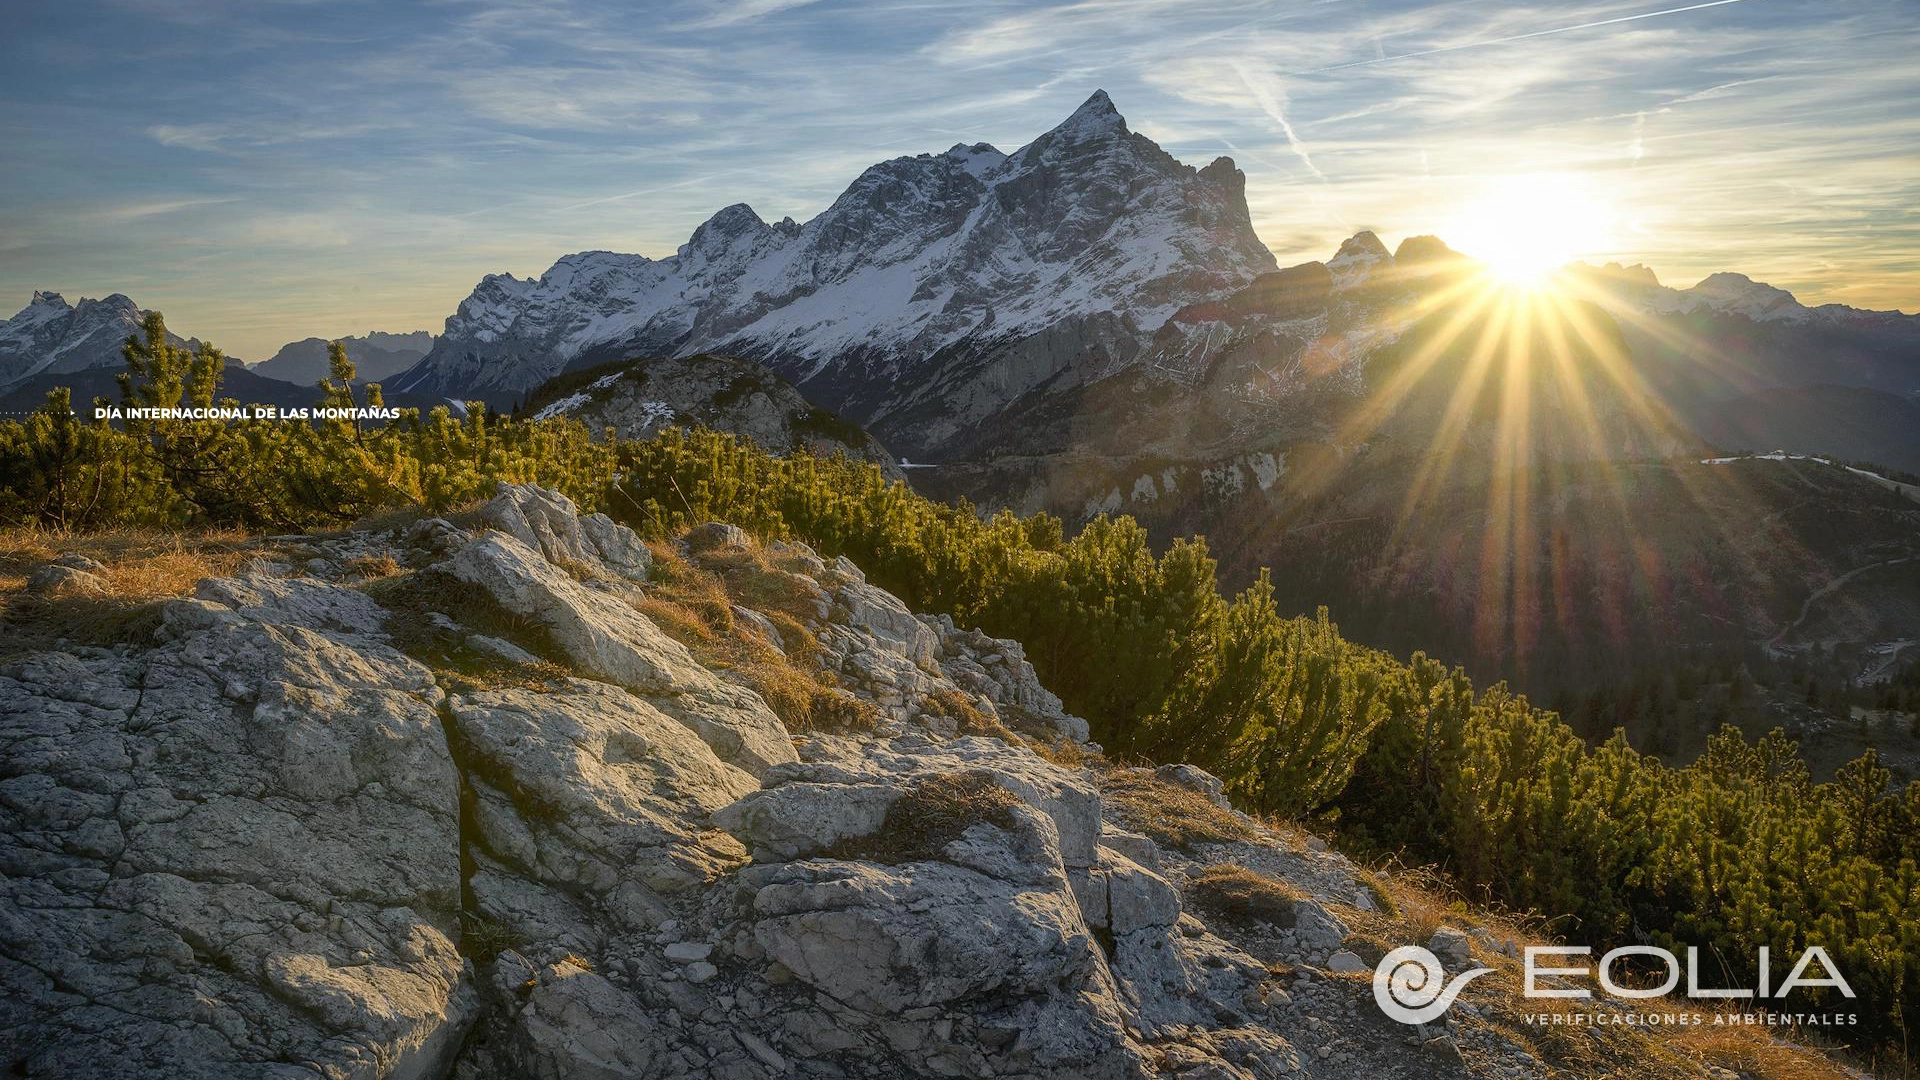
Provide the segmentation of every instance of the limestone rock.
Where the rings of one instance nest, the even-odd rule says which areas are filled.
[[[1446,970],[1455,971],[1471,966],[1472,961],[1470,941],[1467,934],[1455,927],[1441,926],[1435,930],[1426,944],[1426,948],[1439,958]]]
[[[26,584],[29,592],[45,596],[104,596],[111,592],[111,585],[98,573],[55,562],[38,567],[28,574]]]
[[[1368,966],[1362,958],[1349,950],[1342,949],[1333,953],[1327,960],[1327,970],[1335,973],[1348,974],[1364,972],[1368,970]]]
[[[765,777],[766,786],[715,816],[715,822],[740,836],[760,859],[792,859],[823,851],[845,839],[872,834],[884,822],[886,809],[917,779],[932,775],[981,772],[1053,821],[1064,866],[1092,866],[1100,830],[1099,792],[1084,777],[1044,761],[1023,748],[1017,750],[996,739],[962,738],[941,745],[918,734],[906,734],[861,746],[858,756],[826,762],[802,762],[773,769]]]
[[[633,580],[645,580],[651,564],[651,553],[632,530],[616,523],[603,514],[580,515],[575,504],[564,495],[532,485],[501,482],[494,498],[481,508],[480,516],[487,524],[509,534],[557,565],[579,567],[592,572],[605,572]]]
[[[207,592],[233,601],[181,600],[166,607],[167,640],[139,655],[38,655],[0,667],[0,741],[10,777],[0,784],[0,851],[8,900],[0,906],[0,1023],[27,1075],[257,1077],[269,1062],[302,1061],[326,1075],[409,1076],[443,1072],[478,1004],[454,944],[459,928],[458,776],[435,714],[430,673],[375,640],[317,624],[373,625],[358,595],[323,585],[275,590],[255,582]],[[315,603],[306,612],[274,602],[297,592]]]
[[[723,682],[697,663],[687,651],[626,602],[577,583],[523,543],[502,534],[489,534],[466,546],[441,567],[455,577],[483,589],[508,612],[537,621],[574,665],[587,673],[625,686],[700,735],[722,760],[758,775],[777,762],[794,760],[794,753],[782,723],[750,689]]]
[[[703,886],[740,860],[739,848],[710,841],[700,823],[705,815],[756,787],[746,772],[718,760],[693,732],[631,694],[605,684],[574,680],[554,693],[514,689],[455,694],[448,701],[451,729],[478,802],[472,814],[479,837],[497,862],[529,881],[569,894],[594,896],[617,924],[629,928],[652,926],[668,917],[665,896]],[[506,925],[516,922],[514,909],[503,905],[485,913]]]
[[[1159,766],[1155,771],[1156,779],[1194,791],[1206,797],[1215,805],[1224,809],[1230,808],[1231,804],[1224,794],[1224,783],[1218,778],[1197,766],[1183,763]]]
[[[751,539],[745,531],[736,526],[721,522],[708,522],[691,529],[682,537],[682,541],[690,552],[703,552],[721,548],[747,547]]]

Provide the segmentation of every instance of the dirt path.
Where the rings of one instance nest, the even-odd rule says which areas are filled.
[[[1860,567],[1845,573],[1814,592],[1804,601],[1797,618],[1778,632],[1767,644],[1768,653],[1777,654],[1781,651],[1780,642],[1806,621],[1814,604],[1843,587],[1855,578],[1870,571],[1913,561],[1917,556],[1906,556]]]

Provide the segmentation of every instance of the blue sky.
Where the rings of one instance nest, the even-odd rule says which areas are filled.
[[[1256,228],[1283,264],[1328,256],[1341,238],[1367,226],[1387,238],[1446,230],[1488,186],[1524,182],[1602,192],[1611,228],[1588,256],[1648,262],[1672,285],[1731,268],[1794,290],[1805,300],[1920,309],[1920,3],[1915,0],[1731,0],[1567,3],[1119,0],[1066,3],[550,2],[323,3],[312,0],[127,0],[13,7],[0,51],[0,316],[19,308],[35,287],[94,297],[118,290],[249,360],[302,336],[435,329],[484,272],[540,273],[559,255],[594,247],[667,256],[714,209],[746,200],[768,219],[816,214],[868,163],[982,139],[1011,150],[1062,119],[1097,86],[1108,90],[1132,126],[1195,165],[1228,153],[1245,169]]]

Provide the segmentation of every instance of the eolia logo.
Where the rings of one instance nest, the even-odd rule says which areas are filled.
[[[1373,979],[1373,991],[1377,1004],[1388,1017],[1404,1024],[1417,1025],[1429,1023],[1443,1015],[1470,982],[1483,975],[1490,974],[1493,969],[1484,967],[1464,972],[1448,983],[1438,957],[1426,948],[1410,945],[1396,948],[1386,954],[1376,967]]]
[[[1759,986],[1734,988],[1702,987],[1700,980],[1698,948],[1688,947],[1685,967],[1671,951],[1653,946],[1626,946],[1603,954],[1597,967],[1539,966],[1538,957],[1571,957],[1591,954],[1589,947],[1530,946],[1525,949],[1524,992],[1528,998],[1592,998],[1592,990],[1578,985],[1541,986],[1539,976],[1572,977],[1595,975],[1602,990],[1611,997],[1628,1000],[1658,998],[1674,992],[1685,972],[1687,997],[1697,999],[1781,999],[1798,988],[1832,987],[1851,1000],[1855,994],[1822,946],[1809,946],[1778,987],[1773,985],[1769,948],[1760,947],[1758,959]],[[1405,1025],[1428,1024],[1443,1015],[1472,981],[1494,970],[1486,966],[1466,971],[1449,980],[1437,956],[1424,947],[1408,945],[1390,950],[1374,969],[1373,997],[1385,1015]],[[1615,962],[1634,956],[1652,958],[1664,966],[1666,977],[1656,986],[1626,986],[1615,980]],[[1825,977],[1810,976],[1808,969],[1817,960]]]

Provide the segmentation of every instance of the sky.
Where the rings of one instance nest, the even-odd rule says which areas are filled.
[[[1804,301],[1920,311],[1920,0],[1656,0],[1519,4],[1353,0],[1080,0],[1069,2],[471,0],[414,4],[309,0],[120,0],[11,7],[0,45],[0,316],[21,308],[37,288],[77,298],[120,292],[166,313],[170,326],[254,361],[296,338],[440,327],[484,273],[540,274],[560,255],[593,248],[669,256],[713,210],[744,200],[767,219],[812,217],[870,163],[984,140],[1009,151],[1059,122],[1096,88],[1106,88],[1131,126],[1196,166],[1227,153],[1244,169],[1255,228],[1283,265],[1331,256],[1342,238],[1369,227],[1387,240],[1472,226],[1492,193],[1523,189],[1582,222],[1582,257],[1647,263],[1672,286],[1731,269],[1794,291]]]

